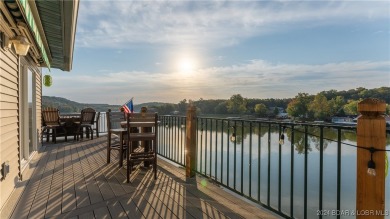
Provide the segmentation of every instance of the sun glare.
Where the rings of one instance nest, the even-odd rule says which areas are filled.
[[[188,74],[192,72],[196,69],[196,63],[193,59],[189,58],[183,58],[179,60],[177,66],[179,72],[182,73]]]

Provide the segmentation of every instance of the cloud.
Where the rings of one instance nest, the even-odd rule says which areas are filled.
[[[202,98],[207,99],[228,98],[234,94],[241,94],[245,97],[254,98],[280,98],[293,97],[299,92],[307,92],[313,94],[324,90],[337,89],[350,89],[358,87],[364,87],[371,88],[383,86],[390,86],[390,61],[382,61],[376,62],[366,61],[331,63],[316,65],[280,63],[272,63],[262,60],[252,60],[242,64],[200,69],[188,75],[176,73],[134,71],[127,71],[104,73],[98,77],[89,75],[80,75],[76,77],[62,74],[53,76],[53,86],[44,90],[45,95],[55,94],[63,97],[67,97],[77,101],[84,102],[120,104],[132,96],[136,98],[138,103],[153,101],[177,103],[181,99],[197,99]]]
[[[333,24],[354,23],[378,19],[388,19],[388,11],[389,3],[385,1],[381,2],[334,1],[228,1],[82,1],[80,5],[77,38],[76,42],[78,46],[89,47],[112,47],[117,48],[130,47],[140,43],[170,45],[184,44],[189,45],[203,45],[217,47],[229,46],[251,37],[277,32],[287,31],[293,28],[305,28],[309,26],[316,26]]]

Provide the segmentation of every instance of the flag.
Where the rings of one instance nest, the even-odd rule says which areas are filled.
[[[133,98],[130,99],[130,100],[123,105],[124,112],[129,113],[133,113],[134,111],[133,102]]]

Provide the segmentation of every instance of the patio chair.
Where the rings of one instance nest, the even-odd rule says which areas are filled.
[[[63,123],[60,122],[59,110],[57,108],[50,107],[43,109],[41,114],[42,116],[42,124],[41,141],[43,144],[43,135],[46,135],[46,139],[48,143],[50,136],[52,136],[52,139],[55,144],[56,142],[57,134],[63,134],[64,134],[65,138],[65,141],[67,141],[67,132],[65,128]],[[62,130],[62,132],[58,133],[57,132],[57,130]]]
[[[91,135],[91,141],[93,138],[93,132],[92,127],[95,121],[95,116],[96,112],[94,109],[90,108],[86,108],[81,111],[80,121],[74,123],[78,126],[76,131],[75,134],[75,138],[76,136],[78,141],[79,140],[79,136],[80,134],[82,138],[83,137],[84,129],[85,128],[86,133]]]
[[[130,175],[135,164],[143,162],[150,162],[153,166],[154,175],[154,179],[157,179],[157,136],[158,132],[157,123],[158,118],[157,113],[135,113],[131,114],[127,114],[126,118],[127,130],[127,144],[129,149],[127,151],[127,182],[130,182]],[[151,141],[151,143],[147,149],[142,147],[142,145],[134,144],[140,141]],[[147,132],[131,132],[132,128],[141,128],[141,130],[145,128],[151,128],[151,130]]]
[[[124,121],[125,121],[125,116],[123,112],[113,112],[109,109],[107,113],[106,112],[107,128],[108,135],[107,138],[107,163],[110,163],[110,160],[111,150],[118,150],[119,152],[119,167],[123,167],[123,156],[127,154],[126,153],[127,147],[124,140],[126,136],[127,130],[126,128],[122,128],[120,123]]]

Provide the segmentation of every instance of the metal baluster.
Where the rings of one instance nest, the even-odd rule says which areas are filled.
[[[230,120],[228,120],[228,125],[227,140],[227,186],[228,188],[230,183],[229,174],[230,176],[229,172],[230,173],[229,169],[231,168],[229,168],[230,154],[230,147],[229,149],[230,143],[229,137],[230,135]]]
[[[215,135],[215,157],[214,172],[215,180],[218,181],[217,168],[218,161],[217,156],[218,149],[217,147],[218,143],[217,139],[218,135],[217,136],[218,132],[218,120],[216,120]]]
[[[323,126],[320,126],[320,163],[319,188],[319,209],[317,209],[321,212],[323,208],[323,147],[324,145]],[[322,218],[322,214],[319,214],[319,218]]]
[[[279,146],[278,163],[278,211],[281,211],[281,180],[281,167],[282,163],[281,156],[282,149],[281,146],[281,142],[279,141],[278,147]],[[280,123],[279,126],[279,139],[282,133],[282,127]]]
[[[261,200],[260,202],[261,192],[261,123],[259,123],[258,126],[259,131],[258,138],[258,201],[260,204]]]
[[[308,176],[307,172],[308,166],[307,164],[308,160],[308,127],[309,126],[305,125],[305,146],[304,163],[304,219],[307,219],[307,181]]]
[[[292,125],[291,128],[291,148],[290,173],[291,178],[290,179],[290,217],[293,218],[294,212],[294,136],[295,134],[294,129],[294,125]]]
[[[206,117],[205,128],[205,164],[204,168],[205,168],[204,174],[207,175],[207,156],[208,150],[207,152],[208,144],[208,140],[207,138],[208,134],[208,129],[207,131],[208,125],[208,120]]]
[[[337,211],[340,212],[340,208],[341,204],[340,200],[341,192],[341,155],[341,129],[339,128],[337,129],[338,133],[337,148]],[[338,214],[337,217],[337,219],[340,219],[340,214]]]
[[[213,124],[213,120],[211,118],[210,121],[210,153],[209,168],[209,176],[212,177],[212,140],[213,126],[212,128]]]
[[[271,160],[271,123],[268,123],[268,177],[267,181],[268,185],[267,194],[267,205],[270,206],[270,176]]]
[[[249,122],[249,127],[250,125],[249,130],[249,197],[252,198],[252,122]]]
[[[201,131],[200,135],[201,133],[200,141],[201,145],[200,143],[200,173],[202,173],[203,167],[203,161],[202,163],[203,159],[203,118],[201,118]]]
[[[221,174],[220,182],[223,183],[223,165],[224,167],[223,158],[223,151],[224,143],[223,139],[224,133],[224,120],[221,120],[221,131],[222,129],[221,134],[221,167],[220,176]]]
[[[179,159],[178,157],[180,149],[178,142],[179,142],[178,138],[179,134],[178,136],[178,130],[179,118],[177,117],[175,117],[175,131],[174,136],[175,134],[174,138],[175,136],[175,162],[178,163],[179,163]]]
[[[241,124],[242,128],[241,135],[241,182],[240,180],[241,184],[241,193],[243,196],[243,183],[244,185],[243,178],[244,180],[243,175],[244,170],[243,172],[244,160],[243,162],[244,158],[243,156],[244,154],[244,121],[242,120]]]
[[[233,181],[234,185],[233,183],[234,187],[234,190],[238,191],[236,189],[236,147],[237,137],[236,126],[237,128],[236,123],[236,121],[234,121],[234,132],[236,136],[234,143],[234,183]]]

